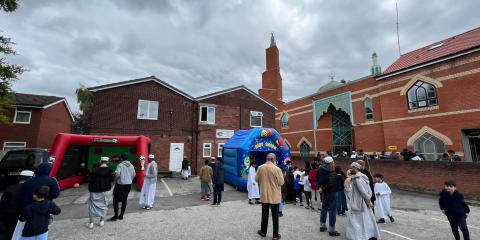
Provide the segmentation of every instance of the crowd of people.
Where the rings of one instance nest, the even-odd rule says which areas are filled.
[[[317,158],[311,163],[306,161],[303,169],[288,164],[282,169],[277,166],[276,155],[270,152],[266,157],[266,163],[259,166],[253,158],[248,167],[247,176],[248,204],[261,204],[262,208],[260,229],[256,232],[264,238],[267,233],[269,215],[271,211],[273,226],[273,239],[280,239],[279,226],[279,218],[284,216],[285,204],[300,205],[311,211],[319,211],[319,230],[333,237],[342,235],[336,229],[337,216],[346,217],[346,238],[356,240],[371,240],[380,239],[378,224],[383,224],[396,222],[391,213],[390,200],[391,190],[381,173],[370,174],[363,159],[352,161],[346,173],[337,165],[332,156],[327,155],[321,158]],[[48,239],[48,227],[52,220],[52,215],[60,215],[61,209],[52,201],[60,195],[58,181],[48,176],[53,166],[49,163],[41,163],[34,172],[26,170],[20,173],[19,183],[8,187],[3,194],[0,203],[0,240],[7,239],[39,240]],[[114,172],[108,165],[110,158],[102,156],[99,164],[93,167],[88,178],[89,197],[86,203],[89,219],[87,227],[91,229],[96,225],[103,227],[106,221],[123,220],[129,194],[136,172],[126,155],[122,155]],[[439,206],[449,221],[455,239],[460,239],[459,228],[465,240],[470,239],[466,219],[470,210],[464,199],[463,195],[456,190],[456,183],[450,180],[445,182],[445,189],[440,193]],[[201,191],[201,200],[210,201],[213,187],[213,196],[212,207],[221,205],[224,188],[224,170],[222,158],[212,158],[210,161],[206,160],[199,172]],[[146,210],[152,209],[154,203],[158,170],[154,155],[150,154],[147,159],[149,163],[144,174],[145,179],[140,196],[139,205]],[[107,220],[108,206],[112,199],[114,215]],[[182,172],[182,179],[188,179],[189,174]],[[110,194],[113,182],[113,200]],[[181,170],[188,170],[189,164]]]
[[[371,154],[366,153],[362,150],[357,151],[353,150],[349,152],[345,151],[333,152],[328,152],[324,155],[326,155],[339,159],[367,160],[393,160],[416,161],[424,161],[428,160],[456,162],[462,161],[460,156],[453,151],[454,150],[449,150],[445,153],[444,153],[439,157],[435,159],[429,159],[423,154],[417,151],[412,151],[405,147],[401,152],[394,151],[387,153],[385,151],[377,152],[369,153]],[[319,151],[316,156],[317,158],[321,158],[322,154],[321,155]]]

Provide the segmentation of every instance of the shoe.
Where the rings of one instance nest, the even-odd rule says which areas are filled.
[[[281,235],[279,233],[277,236],[272,238],[272,240],[276,240],[281,239]]]
[[[106,221],[117,221],[118,217],[114,216],[115,217],[112,217]]]
[[[264,233],[260,230],[258,230],[257,233],[259,235],[262,237],[266,237],[266,233]]]
[[[93,223],[88,223],[86,224],[87,228],[92,229],[93,229],[94,225]]]
[[[389,218],[392,224],[394,221],[395,221],[393,217],[391,216],[389,216]]]
[[[320,232],[324,232],[328,230],[327,229],[326,227],[320,227]]]
[[[204,200],[206,201],[210,201],[210,198],[208,197]]]
[[[123,216],[119,216],[118,219],[119,220],[123,220]]]
[[[148,206],[143,206],[142,209],[146,209],[147,207]]]
[[[259,201],[255,201],[255,204],[261,204],[261,202]]]
[[[304,206],[301,202],[300,205],[300,206]]]
[[[148,210],[151,210],[151,207],[147,207],[144,209]]]
[[[98,225],[101,227],[103,227],[105,225],[105,221],[103,220],[101,220]]]
[[[336,231],[331,231],[330,233],[329,231],[329,236],[341,236],[339,235],[341,234]]]
[[[380,218],[377,222],[378,223],[386,223],[385,219],[384,218]]]
[[[220,203],[218,203],[215,205],[220,206]]]
[[[247,202],[251,205],[253,205],[255,204],[251,201]]]
[[[278,215],[279,217],[283,217],[283,213],[279,213]]]
[[[307,206],[304,208],[309,209],[310,209],[310,206]]]
[[[216,206],[218,204],[216,203],[212,203],[211,206]]]

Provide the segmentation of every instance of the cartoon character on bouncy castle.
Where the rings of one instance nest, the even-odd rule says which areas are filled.
[[[243,178],[247,178],[247,170],[250,164],[250,160],[249,156],[245,156],[243,162],[244,165],[243,166],[241,172],[241,177]]]

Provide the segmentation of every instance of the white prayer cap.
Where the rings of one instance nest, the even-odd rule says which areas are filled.
[[[109,160],[109,158],[105,156],[102,156],[100,160],[102,162],[108,162]]]
[[[149,154],[148,158],[153,159],[155,158],[154,154]]]
[[[32,177],[34,176],[34,172],[29,170],[24,170],[20,172],[20,176]]]
[[[328,164],[332,163],[333,162],[333,158],[329,156],[325,157],[323,161]]]

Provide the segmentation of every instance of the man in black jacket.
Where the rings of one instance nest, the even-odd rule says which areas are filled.
[[[222,160],[221,158],[217,157],[215,161],[215,163],[212,168],[213,172],[212,176],[213,190],[214,188],[213,195],[213,201],[212,205],[215,206],[219,206],[221,201],[222,196],[222,192],[224,189],[224,169],[223,165]]]
[[[335,230],[336,216],[336,199],[337,183],[335,170],[335,164],[332,157],[328,156],[323,159],[324,164],[320,165],[316,178],[319,189],[322,193],[322,204],[320,222],[320,231],[323,232],[327,231],[326,223],[327,213],[328,211],[329,219],[329,226],[328,228],[330,236],[340,236],[340,233]]]
[[[89,223],[87,223],[87,227],[91,229],[94,225],[94,221],[95,217],[101,218],[98,224],[100,227],[104,226],[104,221],[105,221],[108,209],[108,202],[110,198],[110,191],[113,180],[114,182],[115,176],[112,171],[107,165],[109,158],[107,157],[101,157],[100,166],[92,170],[88,188],[90,192],[90,196],[87,202],[87,208],[89,212]]]
[[[21,200],[20,190],[23,183],[34,176],[33,171],[25,170],[20,173],[19,179],[19,183],[7,187],[1,198],[0,203],[0,240],[11,240],[12,236],[21,211]]]
[[[456,240],[460,240],[458,228],[462,231],[464,240],[470,240],[469,233],[466,221],[467,215],[469,214],[470,210],[468,206],[464,200],[464,196],[456,190],[456,183],[450,180],[445,182],[445,189],[440,193],[439,206],[443,213],[446,215],[451,226],[452,232]]]

